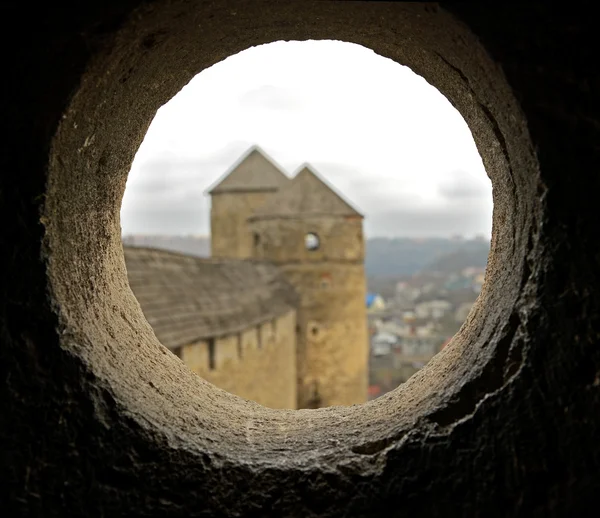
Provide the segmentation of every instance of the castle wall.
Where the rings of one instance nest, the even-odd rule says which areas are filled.
[[[221,388],[244,398],[253,400],[265,406],[273,408],[296,408],[297,403],[296,348],[296,312],[292,311],[276,319],[248,329],[240,333],[215,339],[214,344],[213,368],[211,368],[210,341],[204,340],[182,347],[179,355],[187,366],[208,381]]]
[[[266,219],[253,222],[251,230],[260,235],[260,243],[255,248],[255,255],[276,262],[300,295],[301,303],[298,313],[298,408],[320,406],[357,404],[367,400],[368,374],[368,337],[365,301],[366,289],[364,266],[364,244],[361,218],[323,218],[285,219]],[[305,235],[310,232],[319,235],[319,249],[306,250]],[[313,400],[316,387],[320,400]]]
[[[253,235],[249,230],[247,220],[254,210],[264,204],[276,191],[257,191],[255,192],[228,192],[214,193],[211,197],[211,256],[222,258],[248,258],[252,256],[253,244]]]
[[[321,264],[294,264],[281,267],[291,283],[297,286],[302,301],[298,313],[299,339],[301,346],[298,362],[299,407],[311,407],[315,382],[320,399],[317,406],[346,405],[364,402],[367,398],[368,374],[368,339],[365,301],[366,288],[363,264],[334,264],[325,262]]]
[[[319,217],[262,219],[250,221],[249,232],[253,238],[253,257],[268,260],[277,264],[301,262],[314,263],[325,261],[352,262],[364,262],[364,239],[362,225],[362,218],[358,216],[336,217]],[[310,233],[317,234],[319,241],[319,247],[315,250],[308,250],[305,245],[305,236]]]

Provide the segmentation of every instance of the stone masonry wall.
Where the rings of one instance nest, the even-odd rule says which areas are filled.
[[[298,408],[314,406],[349,405],[366,401],[368,380],[368,335],[365,303],[366,287],[364,268],[364,242],[361,218],[321,217],[298,219],[267,219],[253,221],[250,230],[260,236],[259,244],[255,248],[255,257],[270,260],[279,265],[300,296],[301,306],[298,312]],[[319,235],[319,247],[315,250],[306,250],[304,238],[308,232]],[[315,396],[317,389],[319,401],[311,401]]]
[[[298,312],[298,349],[298,374],[299,408],[311,406],[310,400],[314,395],[315,383],[320,397],[318,406],[349,405],[366,401],[368,380],[368,338],[365,306],[366,284],[363,264],[337,264],[324,262],[322,263],[284,265],[282,269],[291,283],[296,286],[301,298],[301,306]]]
[[[357,2],[223,0],[212,2],[125,0],[121,2],[91,1],[75,3],[2,2],[2,18],[20,29],[4,46],[3,116],[6,126],[0,183],[0,260],[0,373],[3,409],[0,418],[2,516],[219,517],[487,517],[594,517],[600,503],[600,243],[598,236],[598,193],[600,189],[600,70],[597,57],[598,25],[589,3],[511,2]],[[465,117],[494,186],[494,227],[486,283],[468,321],[448,346],[406,383],[384,397],[359,406],[308,411],[277,411],[244,401],[203,381],[159,343],[128,285],[118,219],[128,171],[155,112],[200,71],[244,49],[272,41],[332,39],[357,43],[411,68],[443,93]],[[390,142],[401,150],[401,133],[390,127]],[[364,99],[378,95],[378,84]]]
[[[265,406],[273,408],[296,408],[296,313],[292,311],[278,318],[248,329],[241,333],[214,339],[214,370],[209,367],[209,345],[207,340],[184,346],[181,351],[181,358],[188,367],[208,381],[221,388],[244,398],[253,400]]]
[[[211,256],[218,258],[248,258],[252,256],[253,240],[253,235],[248,229],[247,219],[257,207],[262,206],[276,191],[260,191],[258,192],[234,192],[214,193],[211,197]]]
[[[249,228],[253,238],[258,235],[258,242],[254,241],[254,257],[271,261],[277,264],[292,262],[305,262],[312,263],[332,260],[346,262],[364,262],[364,240],[361,217],[334,217],[320,216],[318,217],[305,217],[301,219],[284,218],[255,220],[251,222]],[[306,250],[304,237],[309,233],[315,233],[319,239],[319,247],[315,250]]]

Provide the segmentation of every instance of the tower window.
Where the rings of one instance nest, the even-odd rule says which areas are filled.
[[[216,367],[215,348],[215,339],[211,337],[208,341],[208,357],[209,369],[213,371]]]
[[[253,235],[254,245],[256,248],[260,243],[260,235],[258,233],[254,233]]]
[[[318,236],[316,233],[310,232],[305,235],[305,248],[310,251],[313,251],[318,249],[320,245],[320,241]]]

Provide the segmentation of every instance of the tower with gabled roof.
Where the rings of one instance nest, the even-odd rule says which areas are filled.
[[[211,196],[211,256],[218,258],[248,258],[252,256],[253,250],[252,235],[248,227],[248,218],[253,214],[254,210],[269,202],[270,198],[282,187],[291,181],[268,155],[257,146],[252,146],[208,192]]]
[[[361,403],[367,400],[368,370],[368,336],[365,304],[366,288],[364,263],[363,216],[345,200],[308,165],[303,165],[295,176],[264,204],[256,209],[249,218],[253,244],[253,257],[268,260],[278,265],[299,294],[297,358],[298,392],[298,409]]]

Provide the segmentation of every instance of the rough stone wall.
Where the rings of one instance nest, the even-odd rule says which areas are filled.
[[[254,247],[254,257],[271,261],[277,264],[283,264],[295,262],[315,263],[326,261],[364,263],[364,240],[362,224],[362,217],[331,217],[323,216],[308,218],[279,218],[251,220],[249,228],[253,236],[258,235],[258,242]],[[308,250],[305,246],[305,236],[309,233],[316,233],[319,238],[319,248],[315,250]]]
[[[314,217],[298,219],[268,219],[252,221],[251,230],[261,237],[255,249],[256,257],[271,260],[280,266],[288,279],[298,292],[301,300],[298,312],[298,408],[304,408],[316,406],[349,405],[367,401],[368,369],[368,334],[365,302],[366,286],[364,267],[364,242],[361,217],[338,218]],[[305,245],[306,233],[315,233],[319,238],[319,247],[315,250],[308,250]]]
[[[211,197],[211,210],[210,214],[211,224],[211,256],[218,258],[248,258],[252,256],[253,244],[253,236],[249,230],[247,220],[256,208],[264,204],[276,191],[257,191],[255,192],[230,192],[214,193]]]
[[[72,4],[3,2],[1,18],[19,27],[19,36],[5,42],[3,112],[5,153],[0,154],[0,257],[0,396],[0,499],[3,516],[236,516],[368,517],[390,516],[533,517],[596,516],[600,497],[600,245],[598,223],[600,114],[597,21],[591,4],[540,2],[461,2],[451,3],[222,0],[218,2],[91,0]],[[397,390],[364,405],[293,411],[268,409],[215,388],[190,371],[159,343],[127,283],[119,225],[120,204],[133,157],[157,109],[206,67],[248,47],[275,40],[335,39],[356,42],[411,68],[446,95],[467,121],[494,186],[493,237],[485,285],[476,305],[454,340]]]
[[[275,320],[269,321],[240,333],[215,339],[214,346],[214,370],[209,367],[209,348],[207,340],[181,347],[181,359],[189,368],[216,386],[246,399],[250,399],[270,408],[296,409],[296,314],[292,311]]]
[[[308,264],[299,263],[281,266],[290,282],[296,286],[301,298],[301,305],[298,311],[298,326],[299,330],[298,345],[299,352],[298,361],[299,408],[312,407],[315,384],[320,398],[319,406],[348,405],[364,402],[367,398],[368,374],[368,337],[365,305],[366,285],[363,265],[325,262]]]

